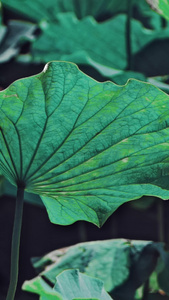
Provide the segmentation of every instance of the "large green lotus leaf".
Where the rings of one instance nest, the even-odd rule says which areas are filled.
[[[34,32],[36,28],[37,27],[33,24],[25,22],[17,21],[9,21],[7,28],[2,25],[0,25],[0,63],[2,63],[6,62],[18,54],[20,49],[24,42],[31,41],[34,37]]]
[[[24,186],[26,191],[40,195],[47,209],[51,222],[62,224],[69,224],[79,220],[85,220],[101,226],[111,214],[124,202],[137,199],[144,195],[151,195],[165,199],[169,199],[169,190],[168,137],[169,131],[168,124],[169,96],[151,85],[134,80],[129,81],[126,86],[118,86],[110,82],[100,83],[94,80],[83,73],[72,63],[60,62],[53,62],[45,66],[43,73],[17,81],[8,88],[0,93],[0,170],[7,179],[16,186]]]
[[[4,6],[16,11],[21,14],[27,16],[31,20],[38,22],[45,19],[46,20],[55,21],[59,12],[74,12],[78,18],[82,18],[88,15],[91,15],[95,17],[102,15],[108,12],[108,13],[112,12],[114,14],[121,11],[125,11],[127,7],[127,0],[121,0],[119,4],[119,0],[84,0],[86,1],[78,0],[51,0],[45,1],[41,0],[37,0],[34,2],[28,0],[24,0],[24,6],[22,0],[1,0]]]
[[[126,40],[125,34],[126,28],[126,15],[119,15],[109,20],[102,23],[98,23],[91,17],[87,17],[82,20],[78,20],[73,13],[60,13],[57,17],[57,23],[42,23],[42,33],[38,39],[32,44],[32,52],[33,60],[39,62],[47,62],[51,60],[57,60],[71,61],[80,64],[86,64],[90,65],[91,60],[109,67],[116,68],[121,70],[127,67]],[[168,38],[169,34],[169,28],[154,30],[144,28],[141,23],[135,20],[132,20],[132,52],[135,54],[156,39],[161,39]]]
[[[79,271],[84,273],[90,276],[98,278],[104,282],[104,286],[107,291],[111,291],[116,287],[120,285],[129,277],[130,257],[130,245],[127,241],[122,239],[123,240],[112,240],[92,242],[81,243],[74,246],[54,251],[43,257],[44,258],[34,260],[34,266],[38,272],[44,270],[44,271],[41,275],[54,284],[55,282],[55,277],[63,271],[67,269],[79,269]]]
[[[49,286],[49,284],[43,280],[40,276],[37,277],[32,280],[25,282],[22,288],[27,291],[36,293],[40,295],[40,300],[74,300],[78,299],[91,300],[110,300],[112,299],[106,292],[103,286],[103,282],[98,279],[91,277],[81,273],[77,270],[68,270],[64,271],[56,277],[56,283],[53,289]]]
[[[54,251],[39,259],[34,259],[34,266],[37,272],[43,271],[40,275],[53,285],[55,282],[55,277],[63,271],[67,269],[78,269],[82,272],[90,276],[98,278],[104,282],[105,289],[112,294],[114,298],[121,300],[128,294],[129,299],[131,300],[137,288],[143,284],[149,277],[151,273],[155,268],[157,263],[157,259],[163,249],[162,245],[148,241],[129,241],[121,239],[111,240],[91,242],[81,243],[71,247]]]
[[[161,15],[168,20],[169,20],[169,0],[146,0],[149,5],[150,5],[152,9],[156,11],[157,13]]]

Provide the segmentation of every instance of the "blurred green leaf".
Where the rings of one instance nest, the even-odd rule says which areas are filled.
[[[153,270],[153,272],[150,277],[149,280],[149,288],[152,294],[153,291],[154,293],[159,291],[160,289],[160,287],[158,281],[158,275],[156,269],[157,271],[157,266],[154,272]],[[158,266],[158,263],[157,264]]]
[[[147,81],[147,79],[142,73],[138,73],[138,72],[122,70],[109,67],[105,65],[99,63],[92,59],[88,59],[89,62],[91,66],[95,68],[100,74],[106,78],[110,79],[117,84],[122,85],[126,84],[129,79],[136,79],[144,81]]]
[[[36,293],[40,296],[40,300],[74,300],[78,299],[95,300],[110,300],[112,299],[106,292],[103,287],[103,283],[98,279],[91,277],[81,273],[77,270],[67,270],[60,273],[56,278],[56,282],[53,290],[41,277],[37,277],[33,280],[27,281],[23,284],[23,290]]]
[[[168,20],[169,20],[169,0],[146,0],[148,4],[149,4],[152,9],[162,16]]]
[[[149,82],[155,86],[161,89],[167,93],[169,93],[169,85],[160,81],[159,81],[154,78],[148,78],[148,82]]]
[[[161,16],[156,13],[153,11],[145,0],[139,0],[133,2],[134,7],[135,15],[137,15],[137,18],[141,20],[141,21],[144,25],[146,27],[153,29],[158,29],[163,26],[162,25]]]
[[[133,71],[129,71],[117,69],[112,68],[98,63],[92,59],[89,59],[89,61],[90,65],[96,69],[101,75],[108,79],[110,79],[117,84],[122,85],[126,84],[129,79],[135,79],[143,81],[148,82],[161,89],[167,93],[169,93],[169,85],[162,81],[166,78],[167,81],[168,77],[169,76],[165,76],[161,77],[160,76],[156,77],[148,77],[148,78],[142,73],[137,72]],[[142,60],[142,65],[144,65],[144,60]],[[145,62],[147,66],[147,62],[145,60]]]
[[[35,258],[33,264],[37,271],[43,271],[40,275],[52,284],[54,284],[56,276],[67,269],[79,269],[79,271],[93,277],[98,278],[104,282],[104,286],[107,291],[110,292],[114,299],[123,300],[128,294],[128,299],[133,299],[135,292],[149,277],[157,265],[157,260],[163,248],[161,244],[145,241],[129,241],[121,239],[115,240],[88,242],[79,244],[66,248],[54,251],[39,259]]]
[[[58,13],[63,12],[74,12],[78,18],[82,18],[88,15],[92,15],[93,17],[97,17],[105,14],[110,12],[114,14],[121,11],[125,11],[127,6],[127,0],[121,0],[120,2],[117,0],[87,0],[83,1],[79,0],[49,0],[47,1],[37,0],[34,2],[27,0],[12,0],[2,0],[3,5],[21,14],[27,16],[31,20],[38,22],[42,20],[56,21]]]
[[[57,23],[49,23],[43,22],[41,25],[42,29],[42,33],[36,41],[32,45],[32,52],[33,60],[37,62],[47,62],[53,60],[71,61],[80,64],[86,64],[90,65],[91,60],[95,62],[108,67],[122,70],[127,67],[126,38],[125,39],[126,15],[119,15],[107,21],[100,24],[95,21],[92,17],[87,17],[84,19],[79,21],[73,13],[61,13],[57,15]],[[154,30],[144,28],[141,23],[135,20],[132,20],[132,53],[135,54],[156,39],[163,39],[169,37],[169,28]]]
[[[3,63],[8,61],[19,53],[20,49],[23,44],[24,43],[28,41],[32,41],[34,37],[34,34],[36,27],[34,24],[18,21],[14,21],[14,20],[9,22],[7,28],[2,25],[0,27],[0,63]]]
[[[32,280],[26,281],[25,281],[22,287],[22,289],[29,292],[38,294],[40,296],[40,300],[63,300],[63,298],[55,291],[40,277],[37,277]]]
[[[60,273],[66,269],[79,269],[79,271],[84,273],[90,276],[98,278],[104,282],[105,290],[110,291],[121,284],[127,279],[129,275],[130,257],[130,247],[126,240],[109,240],[107,241],[103,241],[83,243],[61,250],[57,250],[47,255],[39,260],[34,261],[34,267],[40,270],[44,269],[48,265],[47,271],[43,271],[43,276],[54,284],[56,276]]]
[[[74,269],[79,269],[79,271],[89,276],[102,280],[105,288],[115,300],[126,300],[126,297],[131,300],[138,299],[142,300],[144,292],[144,285],[149,279],[149,294],[147,295],[147,299],[151,300],[159,299],[163,295],[164,299],[169,299],[164,296],[168,289],[169,273],[166,272],[169,270],[169,253],[165,251],[162,243],[156,243],[148,241],[130,241],[122,239],[115,240],[100,241],[81,243],[76,245],[51,252],[41,258],[34,259],[33,265],[38,272],[41,271],[38,278],[42,278],[52,286],[55,282],[55,277],[62,273],[65,270]],[[72,283],[71,286],[75,286]]]

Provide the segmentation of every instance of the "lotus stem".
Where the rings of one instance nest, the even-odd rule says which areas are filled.
[[[10,281],[6,300],[14,300],[15,295],[17,286],[18,279],[19,261],[19,255],[20,241],[22,222],[23,209],[24,197],[24,188],[22,187],[18,187],[17,191],[16,204],[14,222],[13,233],[12,237],[11,256],[11,264],[10,277]]]

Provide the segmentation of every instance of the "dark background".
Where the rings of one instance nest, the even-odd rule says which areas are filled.
[[[31,258],[42,256],[47,253],[56,249],[68,246],[85,241],[119,238],[159,241],[162,238],[169,244],[169,222],[168,218],[169,206],[169,201],[163,201],[159,199],[155,199],[152,205],[146,209],[137,209],[133,206],[137,204],[137,200],[123,205],[108,219],[101,229],[90,223],[80,221],[68,226],[61,226],[50,223],[45,208],[32,205],[25,202],[24,209],[20,254],[20,269],[18,289],[16,300],[34,300],[38,299],[38,296],[24,292],[20,292],[23,281],[31,279],[37,275],[34,270],[31,264]],[[0,200],[1,204],[0,217],[0,299],[5,300],[5,296],[7,291],[8,285],[10,265],[10,255],[11,239],[15,206],[15,198],[10,196],[3,196]],[[164,237],[161,237],[160,228],[162,228],[162,234]],[[164,218],[160,218],[162,214]],[[146,198],[142,200],[145,202]]]

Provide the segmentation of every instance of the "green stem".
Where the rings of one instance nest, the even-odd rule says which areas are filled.
[[[22,221],[23,210],[24,194],[24,188],[19,188],[18,186],[17,193],[16,203],[15,214],[14,223],[12,239],[11,256],[11,265],[10,278],[10,282],[8,290],[8,292],[6,300],[14,300],[16,290],[17,286],[18,279],[19,259],[20,238],[21,233]]]
[[[131,27],[132,11],[132,0],[128,0],[128,10],[126,24],[126,48],[127,56],[128,66],[128,70],[132,70],[132,44],[131,31]]]

